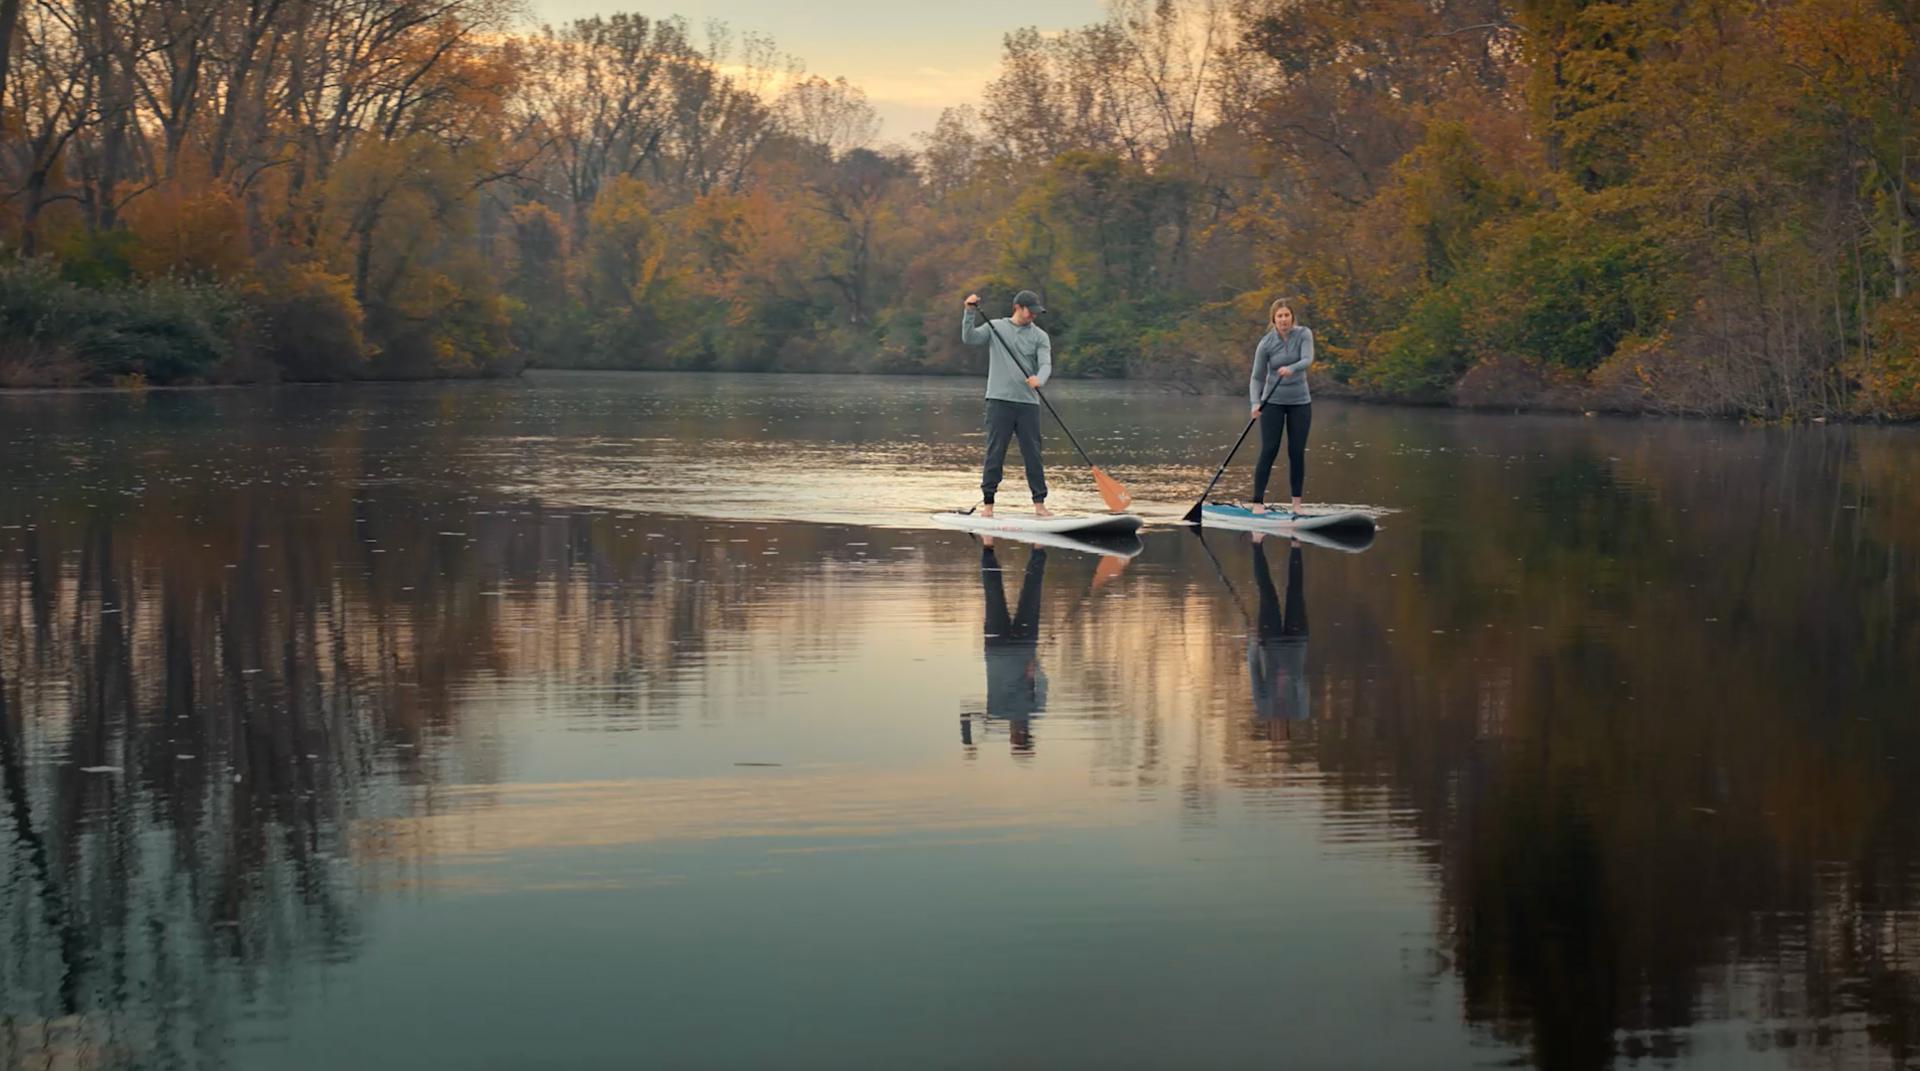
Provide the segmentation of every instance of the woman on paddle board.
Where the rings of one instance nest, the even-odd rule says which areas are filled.
[[[1269,512],[1263,501],[1267,485],[1284,436],[1288,454],[1292,514],[1300,511],[1305,471],[1305,449],[1311,423],[1311,402],[1306,372],[1315,359],[1312,330],[1296,323],[1291,298],[1274,300],[1269,311],[1269,329],[1256,346],[1249,389],[1253,416],[1260,418],[1261,448],[1255,468],[1250,508],[1255,513]]]
[[[976,324],[980,298],[970,293],[963,307],[961,338],[966,345],[989,345],[989,371],[985,396],[987,441],[981,484],[983,503],[980,516],[993,517],[996,490],[1001,480],[1008,442],[1017,437],[1036,516],[1053,516],[1045,503],[1048,492],[1041,452],[1039,389],[1051,375],[1051,349],[1049,335],[1033,323],[1036,314],[1045,311],[1037,294],[1024,289],[1015,296],[1010,317]]]

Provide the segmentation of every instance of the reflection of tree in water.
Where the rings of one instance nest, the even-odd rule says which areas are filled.
[[[0,551],[0,784],[9,849],[0,853],[0,1063],[71,1060],[110,1067],[218,1064],[245,1007],[276,1004],[300,982],[301,966],[354,954],[368,897],[378,888],[409,880],[425,861],[385,818],[433,811],[436,781],[496,781],[502,757],[492,736],[460,727],[459,688],[474,679],[556,681],[600,688],[603,716],[679,717],[686,668],[704,664],[708,647],[763,630],[801,648],[846,626],[831,615],[797,613],[851,556],[835,536],[630,518],[452,498],[421,502],[419,487],[258,487],[123,510],[109,500],[0,505],[6,523],[32,529]],[[785,561],[760,555],[778,545]]]
[[[354,943],[361,883],[345,850],[346,824],[372,807],[369,782],[404,765],[392,758],[409,729],[370,699],[391,683],[393,669],[347,657],[350,596],[331,582],[332,562],[313,558],[297,539],[274,555],[248,548],[267,537],[255,523],[228,532],[201,530],[193,544],[142,544],[100,519],[61,542],[74,525],[45,526],[30,560],[0,560],[0,614],[13,641],[0,654],[5,795],[16,850],[3,856],[8,979],[9,1056],[17,1061],[67,1056],[109,1066],[215,1063],[239,1004],[283,986],[296,959],[347,954]]]
[[[1266,729],[1242,659],[1258,623],[1232,599],[1259,588],[1242,537],[1208,536],[1235,590],[1219,583],[1197,539],[1160,543],[1180,564],[1136,569],[1120,582],[1127,610],[1072,618],[1058,600],[1042,629],[1061,692],[1110,720],[1095,742],[1098,781],[1139,790],[1174,789],[1191,822],[1208,822],[1222,791],[1282,801],[1308,787],[1335,816],[1328,834],[1376,851],[1383,840],[1422,857],[1435,882],[1440,960],[1459,981],[1466,1018],[1548,1066],[1592,1067],[1750,1046],[1805,1053],[1804,1063],[1902,1065],[1920,1057],[1920,925],[1913,922],[1920,879],[1920,789],[1903,767],[1920,759],[1920,725],[1902,716],[1920,684],[1920,569],[1878,513],[1836,532],[1843,504],[1912,502],[1887,486],[1899,477],[1824,446],[1785,457],[1765,438],[1756,464],[1778,486],[1753,494],[1755,456],[1652,446],[1614,466],[1597,449],[1505,471],[1472,469],[1488,486],[1446,488],[1481,511],[1472,524],[1395,525],[1362,557],[1311,550],[1311,719],[1280,740]],[[1699,1023],[1758,1023],[1723,1035]]]
[[[1245,660],[1249,621],[1227,602],[1198,547],[1176,540],[1172,567],[1150,559],[1096,593],[1086,558],[1056,557],[1038,629],[1060,719],[1102,719],[1090,737],[1097,787],[1173,792],[1191,820],[1204,820],[1222,792],[1255,797],[1309,786],[1345,829],[1393,839],[1430,864],[1444,961],[1460,981],[1466,1017],[1552,1066],[1603,1066],[1621,1055],[1682,1053],[1691,1024],[1734,1017],[1766,1023],[1764,1044],[1806,1050],[1809,1062],[1908,1061],[1916,1039],[1915,837],[1917,728],[1885,713],[1911,706],[1920,654],[1920,573],[1887,510],[1867,511],[1856,529],[1829,531],[1839,500],[1914,502],[1884,489],[1907,470],[1846,455],[1751,460],[1656,443],[1613,464],[1595,447],[1505,469],[1474,468],[1442,493],[1485,509],[1477,524],[1400,524],[1359,560],[1312,550],[1311,720],[1276,740],[1255,719]],[[466,475],[437,483],[414,469],[434,458],[388,425],[348,422],[288,483],[231,488],[210,459],[145,464],[151,498],[0,497],[0,520],[37,525],[0,549],[0,764],[9,848],[0,854],[0,1010],[7,1063],[92,1045],[94,1063],[213,1063],[242,1009],[299,983],[301,962],[353,954],[370,892],[422,862],[382,817],[433,810],[435,782],[493,780],[503,759],[485,726],[460,725],[462,685],[526,680],[597,689],[583,716],[667,721],[697,710],[684,676],[778,672],[794,653],[841,644],[872,604],[844,535],[825,528],[701,524],[474,499]],[[974,570],[895,560],[887,593],[977,583]],[[968,629],[976,603],[938,591],[927,612]],[[1223,554],[1242,595],[1258,587],[1244,554]],[[1778,475],[1778,495],[1739,491],[1756,470]],[[1487,441],[1476,447],[1529,459],[1536,447]],[[71,484],[112,483],[110,470],[83,469]],[[750,643],[766,656],[713,658]]]
[[[1665,1058],[1714,1044],[1689,1032],[1696,1023],[1733,1019],[1765,1024],[1732,1045],[1805,1050],[1807,1061],[1905,1065],[1920,1054],[1920,929],[1914,923],[1920,789],[1902,766],[1920,756],[1920,727],[1893,712],[1911,709],[1920,644],[1920,575],[1890,546],[1836,539],[1828,530],[1850,490],[1844,457],[1769,458],[1796,510],[1742,490],[1741,470],[1716,472],[1696,454],[1650,452],[1633,472],[1641,487],[1617,486],[1595,465],[1532,474],[1535,489],[1470,532],[1436,524],[1371,568],[1418,572],[1418,584],[1317,583],[1315,619],[1337,605],[1345,628],[1315,631],[1315,732],[1304,747],[1271,748],[1249,737],[1224,736],[1225,761],[1253,788],[1309,767],[1326,779],[1327,798],[1355,818],[1404,826],[1437,875],[1442,952],[1462,983],[1466,1015],[1551,1067],[1602,1067],[1622,1057]],[[1687,514],[1654,510],[1650,495],[1677,486]],[[1908,606],[1889,620],[1876,607]]]

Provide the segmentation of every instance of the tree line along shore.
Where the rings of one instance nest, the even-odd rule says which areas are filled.
[[[765,37],[622,13],[529,30],[508,0],[0,1],[0,388],[512,375],[525,366],[910,373],[978,371],[956,334],[960,296],[1041,290],[1062,376],[1158,380],[1196,391],[1239,390],[1270,299],[1290,295],[1320,344],[1315,392],[1434,404],[1659,412],[1780,420],[1920,418],[1920,297],[1913,292],[1920,179],[1920,7],[1881,0],[1380,0],[1114,0],[1101,21],[1065,30],[1009,27],[997,76],[908,145],[879,143],[876,113],[857,84],[815,76]]]

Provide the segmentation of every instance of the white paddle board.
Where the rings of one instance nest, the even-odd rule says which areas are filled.
[[[1374,518],[1365,512],[1353,510],[1293,513],[1281,510],[1256,513],[1243,506],[1223,503],[1209,503],[1202,506],[1201,525],[1209,527],[1268,532],[1285,532],[1341,529],[1371,532],[1376,526]]]

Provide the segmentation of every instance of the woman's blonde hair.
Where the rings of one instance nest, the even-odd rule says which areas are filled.
[[[1270,326],[1280,309],[1285,308],[1294,313],[1297,322],[1298,313],[1294,306],[1295,299],[1288,297],[1279,297],[1269,306],[1267,321]]]

